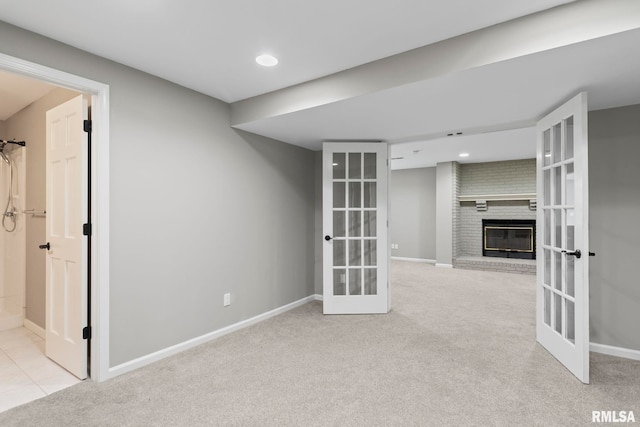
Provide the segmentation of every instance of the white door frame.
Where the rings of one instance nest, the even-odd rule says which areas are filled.
[[[92,169],[92,219],[91,295],[91,318],[92,328],[90,374],[93,381],[100,382],[109,378],[109,140],[109,85],[0,53],[0,69],[36,79],[54,85],[89,94],[91,98],[93,128],[92,137],[92,156],[90,160]]]

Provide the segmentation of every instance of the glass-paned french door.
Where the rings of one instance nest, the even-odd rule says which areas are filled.
[[[584,383],[588,383],[589,373],[589,348],[588,239],[587,102],[586,93],[581,93],[542,119],[537,125],[538,141],[537,156],[538,220],[537,337],[539,342]]]
[[[323,302],[325,314],[385,313],[389,311],[387,226],[387,186],[388,180],[387,145],[383,143],[323,143]]]

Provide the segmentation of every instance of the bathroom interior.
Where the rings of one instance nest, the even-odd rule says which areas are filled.
[[[41,81],[0,70],[0,385],[0,412],[7,409],[50,394],[81,381],[45,356],[46,341],[46,251],[40,248],[46,241],[46,112],[78,96],[78,92],[55,86]]]
[[[29,329],[43,332],[45,328],[45,252],[38,247],[45,242],[46,224],[46,111],[78,95],[77,92],[54,86],[47,83],[0,70],[0,145],[2,149],[0,162],[0,331],[25,326]]]

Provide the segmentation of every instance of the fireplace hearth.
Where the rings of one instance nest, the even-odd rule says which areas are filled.
[[[527,259],[536,259],[535,233],[535,220],[515,220],[493,219],[482,219],[483,256],[492,257]]]

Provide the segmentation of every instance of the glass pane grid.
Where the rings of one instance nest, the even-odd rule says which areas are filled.
[[[543,321],[559,335],[571,345],[575,345],[575,298],[573,294],[573,274],[570,260],[556,248],[544,248],[545,258],[549,257],[553,253],[554,262],[551,264],[545,261],[543,265],[545,280],[542,285],[544,298],[543,303]]]
[[[570,344],[575,346],[575,259],[562,253],[563,249],[574,250],[574,229],[575,225],[574,212],[575,195],[574,170],[574,137],[573,118],[572,116],[552,126],[543,132],[543,183],[544,199],[542,220],[543,232],[543,284],[543,322]]]
[[[334,224],[334,295],[347,295],[356,296],[377,294],[377,223],[376,219],[377,205],[377,153],[334,153],[333,163],[334,171],[334,213],[333,219],[340,224]]]

